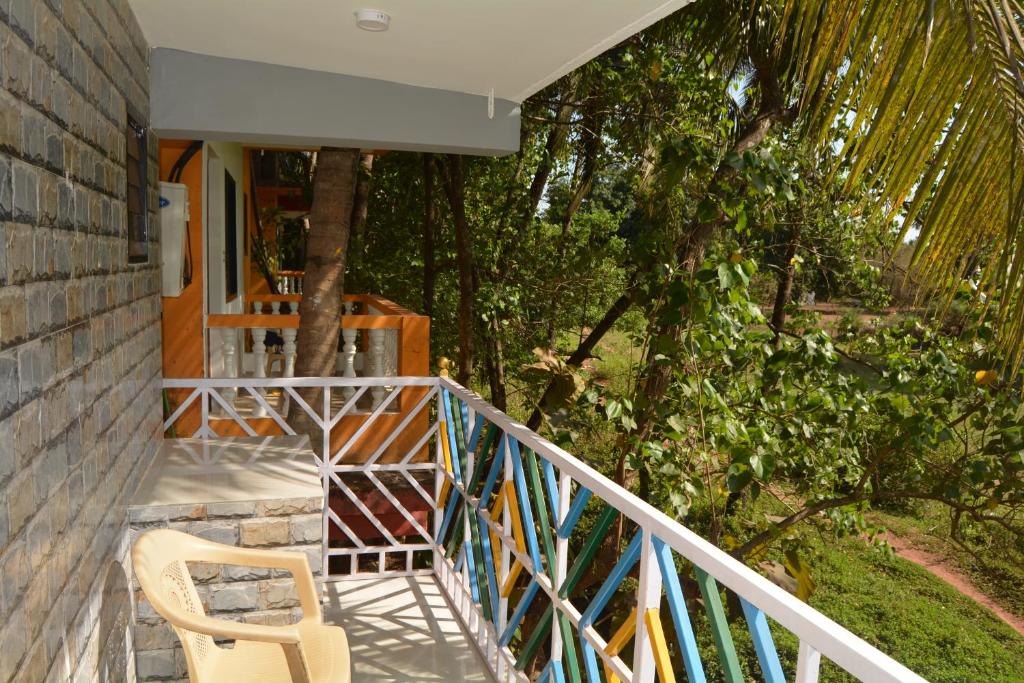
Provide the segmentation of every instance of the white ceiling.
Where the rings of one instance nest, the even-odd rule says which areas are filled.
[[[405,84],[485,95],[493,89],[496,97],[519,102],[569,71],[693,0],[370,0],[356,3],[349,0],[129,0],[151,48],[161,47],[391,81]],[[392,15],[390,30],[374,34],[355,27],[354,11],[360,8],[380,9]]]

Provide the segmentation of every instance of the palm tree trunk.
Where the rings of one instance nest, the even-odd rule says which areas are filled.
[[[336,363],[344,279],[353,210],[359,150],[347,148],[324,148],[319,151],[313,186],[313,199],[309,220],[310,226],[305,264],[304,291],[299,305],[300,325],[298,330],[295,375],[299,377],[324,377],[333,375]],[[312,433],[316,425],[294,401],[288,415],[289,422],[298,433]],[[302,398],[311,406],[318,406],[316,391],[306,391]],[[316,448],[318,439],[311,439]]]
[[[471,248],[468,222],[465,210],[463,159],[461,155],[448,155],[445,167],[445,188],[449,202],[455,227],[456,249],[460,290],[459,295],[459,361],[457,381],[467,387],[473,375],[474,351],[474,305],[475,289],[473,285],[473,258]]]

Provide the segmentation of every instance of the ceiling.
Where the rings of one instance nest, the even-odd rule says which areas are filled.
[[[569,71],[693,0],[370,0],[369,4],[344,0],[129,0],[149,45],[211,55],[390,81],[403,84],[482,95],[494,92],[494,97],[520,102]],[[379,9],[391,14],[391,26],[387,32],[371,33],[355,27],[354,11],[361,8]]]

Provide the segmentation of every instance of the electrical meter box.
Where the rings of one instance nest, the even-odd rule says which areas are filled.
[[[184,184],[165,182],[159,182],[159,198],[162,264],[162,295],[166,297],[178,297],[191,278],[191,260],[188,245],[188,188]]]

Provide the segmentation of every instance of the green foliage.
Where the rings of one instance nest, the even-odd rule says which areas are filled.
[[[671,369],[671,385],[657,406],[638,406],[641,396],[587,396],[626,439],[630,466],[649,482],[650,495],[701,531],[744,556],[759,558],[773,542],[788,548],[801,542],[795,524],[806,519],[841,535],[860,535],[870,530],[862,514],[873,501],[934,500],[950,508],[960,520],[1000,525],[1021,534],[1019,515],[1024,505],[1024,441],[1018,388],[976,379],[972,365],[984,358],[984,347],[936,333],[914,322],[864,335],[849,351],[841,352],[826,333],[814,329],[775,348],[759,308],[749,298],[748,285],[757,268],[728,249],[729,256],[714,256],[692,277],[672,278],[658,330],[682,323],[681,335],[649,339],[653,360]],[[638,434],[635,414],[641,407],[657,415],[648,431]],[[785,503],[785,515],[755,503],[765,493]]]

